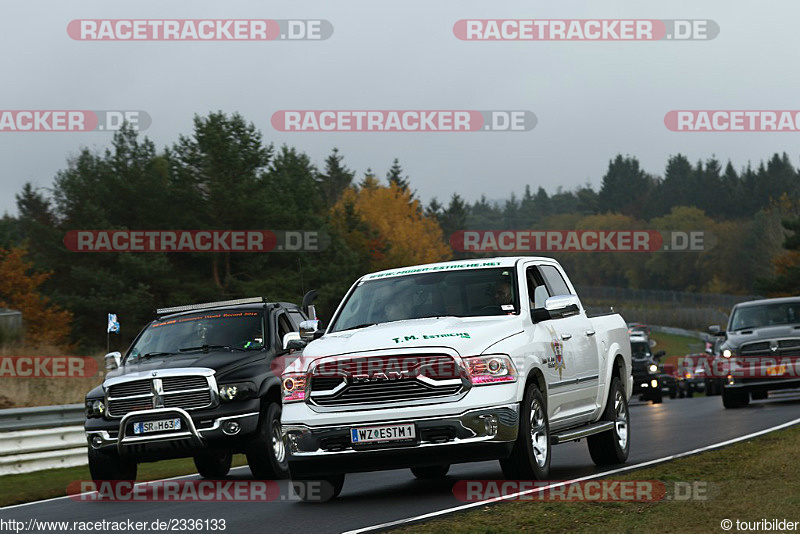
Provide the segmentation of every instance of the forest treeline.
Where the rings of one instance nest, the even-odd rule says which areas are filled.
[[[276,300],[298,301],[307,289],[318,288],[321,316],[326,319],[355,278],[370,270],[470,256],[450,249],[448,237],[457,230],[615,230],[702,231],[713,237],[714,247],[704,252],[554,253],[579,284],[739,294],[793,294],[800,286],[800,175],[786,154],[776,154],[756,167],[737,168],[712,158],[693,163],[680,153],[669,158],[661,175],[644,171],[635,157],[619,155],[610,160],[596,191],[591,185],[548,192],[536,183],[542,179],[532,175],[525,189],[504,200],[468,200],[454,192],[450,198],[421,203],[413,186],[437,176],[408,177],[397,159],[383,172],[350,170],[342,153],[335,149],[319,166],[297,148],[270,144],[245,117],[220,112],[195,117],[192,131],[160,150],[148,139],[127,128],[116,133],[108,148],[99,153],[85,148],[59,171],[47,188],[28,183],[16,194],[17,214],[0,218],[0,306],[23,310],[28,341],[70,342],[92,347],[105,344],[105,314],[117,313],[123,327],[120,342],[128,342],[161,306],[260,295]],[[318,252],[231,253],[150,253],[70,252],[62,241],[69,230],[313,230],[328,234],[330,245]],[[502,176],[466,177],[465,181],[497,182]]]

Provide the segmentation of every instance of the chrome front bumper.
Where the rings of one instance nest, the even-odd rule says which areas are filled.
[[[336,456],[344,454],[371,454],[390,451],[428,449],[446,446],[450,447],[469,444],[513,442],[517,437],[519,422],[519,404],[508,404],[492,407],[469,410],[460,414],[438,417],[414,418],[399,418],[377,422],[354,423],[346,425],[316,427],[300,424],[286,424],[282,426],[283,438],[291,457],[299,458],[310,457],[320,458]],[[369,427],[413,423],[416,428],[416,437],[413,441],[381,444],[354,445],[351,441],[351,429],[358,427]]]
[[[95,449],[104,449],[116,447],[118,453],[124,454],[137,445],[159,444],[174,441],[182,441],[189,447],[201,448],[211,439],[228,437],[233,436],[225,432],[222,425],[227,421],[235,421],[239,423],[239,431],[236,435],[243,435],[255,430],[258,423],[259,412],[255,412],[216,418],[211,426],[201,428],[197,428],[190,414],[185,410],[178,408],[161,408],[132,412],[124,416],[120,421],[116,436],[106,430],[89,430],[85,432],[89,446]],[[181,418],[183,429],[173,432],[137,435],[128,432],[130,423],[141,420],[148,421],[166,418]]]

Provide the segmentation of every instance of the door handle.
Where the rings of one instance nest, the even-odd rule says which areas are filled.
[[[593,330],[588,330],[584,333],[588,336],[592,336],[595,335],[596,332]]]
[[[561,339],[563,340],[567,340],[571,339],[572,335],[569,333],[562,333],[561,335]]]

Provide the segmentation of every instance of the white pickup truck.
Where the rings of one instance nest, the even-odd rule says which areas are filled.
[[[302,335],[309,341],[301,356],[282,372],[283,409],[281,423],[291,477],[298,482],[317,482],[323,501],[340,494],[346,473],[408,467],[419,478],[444,477],[452,463],[499,460],[505,476],[512,479],[547,479],[553,445],[586,437],[592,458],[597,465],[624,463],[628,459],[630,439],[628,400],[632,392],[631,350],[626,323],[617,313],[588,317],[560,263],[544,257],[503,257],[432,264],[381,271],[360,277],[343,299],[324,334],[307,325]]]

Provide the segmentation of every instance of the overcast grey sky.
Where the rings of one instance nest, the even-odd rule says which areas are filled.
[[[396,156],[424,202],[435,196],[444,202],[454,191],[473,201],[485,193],[489,199],[503,198],[526,187],[572,188],[590,181],[597,189],[609,159],[619,152],[638,157],[647,171],[661,175],[668,155],[682,152],[692,160],[714,156],[740,167],[785,150],[797,166],[799,133],[675,133],[663,126],[666,112],[677,109],[798,109],[800,31],[796,30],[800,4],[792,0],[751,3],[723,1],[462,1],[307,1],[302,2],[100,1],[64,2],[54,1],[3,2],[0,33],[3,43],[0,109],[146,110],[153,122],[145,133],[160,148],[191,132],[192,116],[212,111],[239,112],[261,130],[266,141],[298,147],[320,166],[333,147],[339,147],[347,165],[361,175],[369,166],[382,177]],[[508,133],[315,133],[274,131],[269,120],[275,111],[289,109],[517,109],[534,111],[539,122],[533,131]],[[453,23],[463,18],[597,18],[712,19],[721,29],[715,40],[680,42],[464,42],[453,36]],[[335,29],[330,40],[312,42],[85,42],[69,39],[66,28],[71,19],[107,19],[140,18],[327,19]],[[110,132],[0,132],[0,212],[16,213],[14,197],[25,181],[49,188],[57,171],[84,146],[101,151],[110,144]]]

